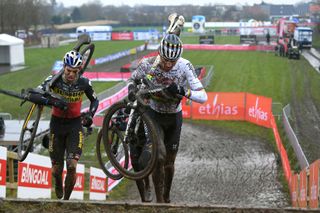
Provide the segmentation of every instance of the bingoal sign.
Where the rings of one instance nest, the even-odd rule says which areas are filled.
[[[0,146],[0,198],[5,198],[6,196],[6,171],[7,153],[7,148],[5,147]]]
[[[27,157],[23,162],[19,162],[18,167],[18,185],[17,198],[29,198],[33,199],[40,198],[51,198],[51,186],[52,186],[51,182],[52,178],[51,171],[51,162],[49,157],[39,155],[31,153],[29,153]]]
[[[78,162],[76,170],[76,182],[74,186],[73,190],[71,194],[70,199],[74,199],[83,200],[84,198],[84,193],[85,175],[85,165],[83,164],[79,164]],[[65,180],[67,172],[66,167],[66,162],[63,163],[65,163],[63,173],[63,188],[64,186]]]
[[[104,172],[100,169],[92,167],[90,167],[90,190],[89,199],[92,200],[106,200],[107,184],[106,180],[106,176]]]

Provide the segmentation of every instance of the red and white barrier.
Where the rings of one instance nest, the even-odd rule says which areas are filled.
[[[110,107],[113,104],[119,101],[125,97],[128,93],[128,89],[126,86],[119,91],[113,95],[102,100],[100,100],[96,113],[97,114],[98,114],[103,111]],[[89,110],[89,107],[82,109],[81,112],[85,112]]]
[[[106,199],[107,189],[106,180],[107,178],[104,172],[100,169],[92,167],[90,167],[90,180],[89,187],[90,191],[89,198],[91,200],[104,200]]]
[[[122,179],[116,180],[114,180],[110,178],[108,178],[108,192],[110,192],[114,187],[120,183]],[[113,174],[118,174],[118,171],[113,167],[112,167],[108,169],[109,172]],[[124,166],[125,160],[125,156],[124,156],[120,159],[120,163],[123,167]],[[130,170],[132,167],[130,158],[129,157],[129,162],[128,169]]]
[[[274,46],[270,45],[232,45],[228,44],[222,45],[201,44],[184,44],[183,47],[186,50],[206,50],[225,51],[267,51],[274,50]]]
[[[77,164],[76,173],[76,182],[72,193],[71,194],[70,199],[74,199],[83,200],[84,198],[84,191],[85,175],[84,177],[85,171],[85,165],[83,164]],[[65,181],[67,169],[66,171],[66,161],[65,163],[63,173],[63,184]]]
[[[92,81],[121,81],[126,80],[130,78],[131,74],[130,72],[86,72],[82,75],[84,76]]]
[[[29,153],[27,157],[23,162],[19,162],[18,167],[18,181],[17,198],[26,198],[30,199],[45,198],[51,198],[51,189],[52,185],[51,182],[52,178],[51,171],[51,162],[49,157],[43,156],[37,154]]]
[[[0,146],[0,198],[5,198],[6,196],[6,171],[7,153],[7,148],[5,147]]]
[[[318,200],[319,194],[319,172],[320,160],[316,160],[316,161],[312,163],[309,167],[309,182],[308,186],[309,196],[309,207],[312,208],[318,208],[319,206],[319,198]]]

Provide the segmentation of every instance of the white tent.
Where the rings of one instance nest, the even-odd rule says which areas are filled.
[[[20,65],[24,65],[25,61],[24,54],[24,40],[18,38],[7,34],[0,34],[0,64],[6,64],[12,66]]]

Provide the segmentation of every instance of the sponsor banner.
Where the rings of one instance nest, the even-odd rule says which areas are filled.
[[[96,114],[98,114],[103,111],[110,107],[113,104],[121,100],[126,96],[127,96],[128,92],[128,88],[126,87],[123,88],[115,94],[100,101],[97,109]],[[89,110],[89,107],[88,107],[81,110],[83,112],[85,112]]]
[[[244,120],[245,110],[245,93],[227,93],[221,92],[217,93],[213,92],[207,92],[208,98],[207,102],[201,104],[193,102],[192,105],[192,119],[218,120]]]
[[[100,64],[116,60],[123,57],[130,55],[130,50],[124,50],[126,51],[121,51],[117,53],[113,54],[98,58],[95,59],[95,64]]]
[[[51,171],[51,162],[49,157],[39,155],[31,153],[29,153],[26,159],[22,162],[18,162],[18,183],[17,198],[29,198],[33,199],[40,198],[51,198],[51,189],[52,187],[51,182],[52,178]]]
[[[298,174],[296,174],[292,175],[292,177],[290,187],[291,199],[292,203],[292,207],[298,207]]]
[[[298,201],[299,207],[306,208],[307,206],[307,177],[306,168],[299,173],[299,190]]]
[[[112,40],[133,40],[133,32],[112,32],[111,36],[112,38]]]
[[[122,72],[86,72],[82,75],[85,77],[91,80],[92,81],[120,81],[127,80],[131,77],[131,73],[130,72],[126,73]]]
[[[281,157],[282,165],[285,176],[288,183],[290,183],[291,175],[291,169],[289,161],[286,150],[283,145],[279,134],[275,120],[273,114],[271,117],[271,124],[273,132],[276,142],[277,147]]]
[[[98,32],[94,33],[89,33],[90,38],[91,36],[92,41],[107,41],[111,40],[111,32]]]
[[[122,178],[118,180],[114,180],[110,178],[108,178],[108,192],[110,192],[114,187],[120,183],[123,178]],[[107,170],[111,173],[114,174],[118,174],[118,171],[113,167],[111,167]],[[125,158],[125,156],[124,156],[120,159],[120,163],[123,167],[124,166]],[[128,169],[131,169],[132,168],[131,161],[129,158],[129,162]]]
[[[0,146],[0,198],[5,198],[6,196],[6,171],[7,153],[7,148],[5,147]]]
[[[104,200],[106,199],[107,185],[106,180],[106,176],[104,172],[100,169],[92,167],[90,167],[90,182],[89,186],[90,190],[89,199],[92,200]]]
[[[264,51],[270,50],[274,50],[274,47],[270,45],[251,45],[247,44],[239,45],[228,45],[230,44],[225,45],[221,45],[205,44],[184,44],[183,47],[186,50],[208,50],[227,51],[255,51],[260,50],[258,51],[266,50]]]
[[[60,61],[55,61],[55,62],[52,68],[52,74],[54,74],[58,73],[62,68],[63,70],[63,61],[59,60]]]
[[[184,97],[181,102],[182,106],[182,114],[183,118],[191,118],[191,111],[192,101]]]
[[[246,115],[245,117],[247,121],[254,123],[258,125],[263,126],[270,128],[271,126],[270,117],[272,114],[272,99],[266,97],[254,95],[255,94],[246,93]]]
[[[74,186],[74,188],[71,194],[70,199],[76,199],[83,200],[84,198],[84,193],[85,175],[84,177],[85,169],[85,165],[83,164],[79,164],[78,162],[76,170],[76,182]],[[64,186],[67,170],[66,169],[66,162],[64,162],[64,168],[62,176],[63,182],[63,188]]]
[[[134,41],[135,40],[150,40],[152,37],[151,33],[147,32],[133,32]]]
[[[309,167],[309,182],[308,186],[309,198],[309,207],[312,208],[318,208],[319,206],[319,202],[318,198],[319,194],[319,170],[320,160],[316,160],[316,161],[312,163]]]

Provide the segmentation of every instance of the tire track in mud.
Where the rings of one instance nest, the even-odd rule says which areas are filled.
[[[317,106],[313,100],[311,92],[311,87],[310,78],[307,72],[304,67],[304,63],[295,63],[293,60],[290,64],[292,76],[291,74],[292,82],[292,95],[291,104],[293,120],[293,124],[294,130],[297,136],[301,146],[307,158],[309,163],[311,163],[319,158],[320,148],[319,140],[320,136],[320,129],[319,125],[320,123],[319,106]],[[303,84],[301,86],[303,90],[303,95],[299,96],[296,91],[298,91],[299,84]],[[302,73],[302,79],[300,76]]]
[[[171,192],[171,199],[173,203],[203,204],[208,205],[257,206],[266,207],[280,207],[289,206],[287,194],[282,191],[282,187],[278,180],[278,172],[279,168],[276,162],[276,158],[269,143],[258,138],[245,138],[228,133],[224,133],[211,127],[202,125],[196,125],[189,123],[183,123],[180,146],[175,165],[176,169]],[[123,200],[141,202],[134,181],[125,197],[118,199]]]

